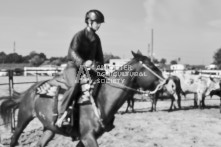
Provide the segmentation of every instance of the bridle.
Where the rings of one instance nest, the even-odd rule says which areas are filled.
[[[152,91],[146,90],[147,91],[139,90],[135,89],[127,86],[123,84],[117,83],[105,83],[113,87],[120,88],[120,89],[124,89],[132,91],[136,93],[148,95],[150,94],[154,94],[159,90],[162,88],[166,81],[165,79],[164,79],[155,72],[150,68],[145,65],[142,61],[139,61],[140,64],[154,75],[162,81],[162,82],[158,84],[156,88]],[[101,76],[107,80],[109,79],[109,78],[105,76]]]

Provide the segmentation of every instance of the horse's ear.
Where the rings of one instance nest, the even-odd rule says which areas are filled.
[[[135,59],[137,56],[137,54],[132,51],[131,52]]]
[[[168,83],[170,79],[170,77],[168,77],[163,85],[169,84]]]
[[[213,77],[210,75],[209,79],[214,82],[215,81]]]
[[[137,52],[138,55],[142,55],[141,51],[139,49]]]

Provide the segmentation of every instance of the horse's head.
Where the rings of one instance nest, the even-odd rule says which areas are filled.
[[[211,99],[214,95],[221,97],[219,96],[221,96],[220,93],[221,95],[221,90],[220,89],[217,89],[210,91],[209,95]]]
[[[179,83],[175,82],[175,81],[177,77],[173,76],[171,76],[167,78],[164,86],[163,89],[165,91],[170,95],[174,95],[175,94],[177,89],[179,85],[176,85]]]
[[[134,73],[137,73],[137,76],[135,76],[134,81],[136,85],[138,88],[142,88],[144,90],[154,90],[161,80],[164,80],[162,73],[151,61],[148,57],[142,55],[141,52],[137,51],[139,52],[135,53],[132,50],[132,53],[134,57],[132,60],[133,62],[132,66],[131,64]]]
[[[220,89],[220,79],[217,79],[210,77],[208,78],[207,79],[207,85],[206,83],[207,89],[205,96],[206,94],[206,96],[211,95],[210,92],[217,89]]]

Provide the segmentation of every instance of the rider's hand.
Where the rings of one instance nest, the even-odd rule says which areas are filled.
[[[88,60],[84,62],[84,66],[89,67],[91,67],[93,64],[94,63],[90,60]]]

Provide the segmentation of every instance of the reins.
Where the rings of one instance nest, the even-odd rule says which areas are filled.
[[[142,63],[144,62],[140,61],[139,62],[142,66],[148,70],[153,74],[161,80],[164,81],[166,81],[156,73],[151,69],[144,64]]]
[[[154,75],[159,78],[162,82],[159,84],[157,86],[154,91],[142,91],[142,94],[154,94],[160,89],[161,89],[164,84],[165,84],[166,80],[164,79],[155,72],[150,68],[148,67],[144,64],[142,63],[144,62],[140,61],[139,62],[142,66],[148,70]]]
[[[161,89],[164,84],[165,84],[166,80],[165,80],[161,77],[155,72],[144,64],[142,63],[144,62],[140,61],[139,62],[142,66],[148,70],[154,75],[162,81],[164,81],[157,85],[158,86],[154,89],[156,90],[151,91],[147,90],[148,91],[139,90],[129,87],[123,84],[117,83],[105,83],[111,86],[117,87],[118,88],[125,89],[141,94],[149,94],[147,95],[151,94],[155,94],[159,89]],[[99,75],[107,80],[109,79],[108,77],[101,75]]]
[[[104,83],[107,84],[111,86],[125,90],[129,90],[134,92],[136,93],[149,95],[150,94],[155,94],[158,90],[162,88],[162,87],[166,81],[151,69],[149,68],[141,62],[139,62],[142,66],[148,70],[154,75],[162,81],[164,81],[157,85],[158,86],[154,89],[156,90],[151,91],[147,91],[139,90],[129,87],[123,84],[117,83],[106,83],[108,82]],[[97,116],[99,120],[99,122],[101,126],[101,127],[105,129],[105,124],[104,126],[103,120],[101,116],[101,112],[99,108],[96,108],[96,105],[94,108],[95,113]],[[111,79],[104,75],[98,75],[101,77],[107,80],[109,80]],[[93,100],[92,102],[92,106],[94,104]],[[99,73],[96,70],[94,71],[97,73]],[[88,69],[85,66],[86,70]]]

